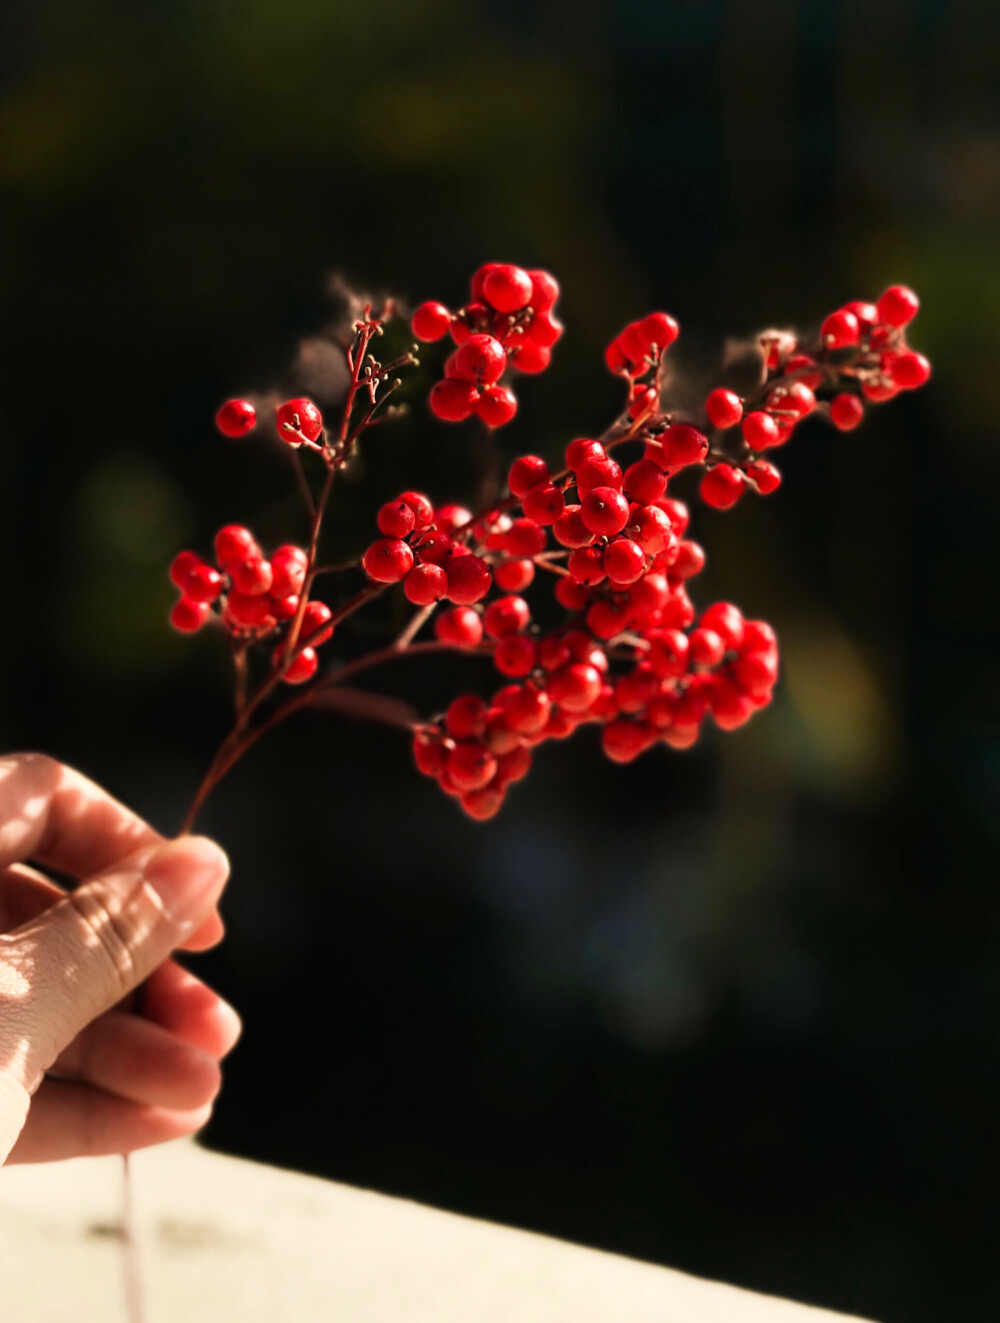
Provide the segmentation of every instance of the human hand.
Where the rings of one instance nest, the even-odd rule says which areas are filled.
[[[195,836],[169,842],[88,779],[41,754],[0,756],[0,1162],[40,1162],[77,1156],[127,1152],[193,1132],[206,1122],[221,1081],[219,1061],[235,1043],[241,1027],[236,1011],[168,956],[173,949],[202,950],[219,942],[224,931],[216,906],[228,874],[228,861],[216,844]],[[69,893],[23,862],[29,859],[81,880]],[[145,980],[141,1015],[129,1012],[132,991]]]

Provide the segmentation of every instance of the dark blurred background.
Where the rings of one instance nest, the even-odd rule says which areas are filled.
[[[574,435],[601,430],[618,406],[619,386],[598,366],[602,345],[628,318],[664,306],[681,320],[687,352],[710,362],[726,333],[816,323],[828,309],[904,280],[924,299],[911,339],[936,365],[931,387],[879,409],[850,437],[811,423],[780,458],[786,484],[776,497],[696,519],[711,560],[696,598],[730,597],[777,626],[785,647],[778,702],[746,730],[617,769],[601,759],[593,730],[544,751],[497,821],[476,827],[413,769],[403,736],[318,715],[280,730],[232,775],[201,819],[233,856],[226,949],[198,962],[247,1019],[206,1143],[218,1148],[884,1320],[995,1320],[1000,1129],[1000,947],[996,361],[1000,312],[1000,26],[989,0],[704,0],[696,5],[647,0],[385,0],[375,8],[310,0],[130,4],[122,0],[8,0],[0,15],[0,272],[5,626],[0,702],[4,745],[44,747],[91,774],[171,831],[229,717],[226,663],[218,638],[172,636],[165,565],[183,544],[206,549],[221,521],[250,520],[268,541],[302,531],[288,468],[265,443],[224,443],[210,420],[226,395],[280,385],[299,338],[325,324],[330,270],[370,288],[460,303],[470,271],[486,258],[549,266],[563,282],[566,332],[546,376],[521,382],[519,418],[498,436],[505,456],[534,449],[555,457]],[[441,499],[471,499],[483,459],[472,428],[434,425],[420,404],[438,354],[411,384],[412,416],[375,433],[332,518],[331,553],[358,554],[380,501],[413,484]],[[471,672],[465,664],[397,670],[386,682],[430,712]],[[357,623],[368,640],[387,638],[391,621],[376,609]]]

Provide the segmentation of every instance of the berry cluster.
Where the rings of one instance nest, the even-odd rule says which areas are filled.
[[[566,737],[583,724],[600,725],[603,751],[613,761],[626,763],[658,743],[684,749],[696,742],[707,719],[728,732],[769,704],[778,675],[778,644],[772,627],[721,601],[698,614],[687,587],[705,565],[705,552],[688,534],[689,511],[674,489],[694,469],[701,500],[714,509],[732,508],[748,489],[765,496],[779,487],[781,476],[765,453],[786,443],[804,419],[820,413],[845,432],[859,424],[867,406],[926,383],[930,364],[906,344],[905,329],[920,305],[913,291],[894,285],[874,304],[852,302],[827,316],[814,343],[777,330],[757,339],[758,381],[741,395],[724,383],[709,392],[702,410],[683,416],[665,405],[666,351],[679,335],[678,324],[659,311],[627,325],[606,350],[606,364],[628,384],[623,413],[601,438],[579,437],[566,448],[564,468],[553,473],[542,456],[525,454],[510,465],[505,490],[477,514],[409,490],[378,510],[378,536],[358,562],[367,582],[334,611],[311,598],[322,517],[333,480],[392,384],[368,347],[382,325],[366,306],[345,354],[351,382],[334,440],[310,399],[289,400],[277,408],[278,435],[291,445],[317,451],[328,471],[318,499],[304,486],[312,524],[309,550],[282,546],[267,560],[248,530],[230,525],[217,535],[215,565],[183,551],[170,571],[182,594],[171,615],[176,628],[190,633],[217,611],[239,660],[253,643],[277,639],[267,679],[249,700],[238,700],[238,722],[209,770],[194,807],[264,730],[348,677],[406,651],[427,625],[434,633],[417,647],[462,650],[489,658],[504,682],[488,700],[468,692],[427,723],[408,719],[417,765],[478,820],[497,813],[509,786],[527,774],[537,744]],[[452,421],[475,412],[493,426],[512,417],[516,401],[500,380],[508,366],[540,371],[561,329],[551,313],[559,288],[548,274],[491,262],[475,274],[472,303],[454,314],[439,304],[423,304],[411,319],[417,338],[435,340],[450,332],[458,346],[430,397],[433,411]],[[256,715],[279,681],[304,684],[318,672],[317,648],[339,622],[398,582],[417,612],[394,644],[346,663],[268,716]],[[228,436],[243,436],[257,420],[250,403],[233,399],[218,412],[218,427]],[[552,601],[530,601],[526,593],[550,583]],[[354,403],[362,390],[369,398],[360,420]]]
[[[281,675],[287,683],[302,684],[313,678],[320,662],[315,648],[333,637],[332,611],[325,603],[315,600],[301,603],[309,559],[305,550],[292,544],[279,546],[268,560],[248,528],[230,524],[219,531],[214,540],[215,563],[209,563],[190,550],[180,551],[170,567],[170,578],[182,593],[172,609],[170,621],[179,632],[195,633],[212,618],[218,619],[236,646],[243,647],[282,634],[272,658],[276,668],[283,662],[289,628],[296,623],[296,633],[310,645],[299,648]]]
[[[824,414],[839,431],[851,431],[863,421],[866,403],[883,403],[904,390],[917,389],[929,380],[931,369],[927,359],[907,346],[904,329],[920,309],[917,296],[904,286],[891,286],[875,304],[855,300],[828,315],[821,325],[817,345],[802,344],[791,332],[768,332],[759,338],[765,379],[756,399],[749,401],[722,387],[711,391],[705,402],[706,421],[719,435],[709,454],[699,490],[705,503],[719,510],[735,505],[748,489],[766,496],[780,487],[781,476],[774,464],[761,453],[786,444],[799,424],[812,414]]]
[[[419,341],[436,342],[449,333],[458,347],[445,362],[444,377],[432,388],[429,404],[436,417],[449,422],[461,422],[474,414],[491,428],[509,423],[516,413],[517,401],[512,389],[501,380],[509,367],[523,373],[538,374],[548,366],[552,348],[564,329],[553,313],[560,289],[553,276],[542,270],[527,271],[511,264],[489,263],[478,269],[471,281],[471,302],[454,313],[439,302],[425,302],[414,311],[410,329]]]
[[[420,493],[409,491],[380,508],[377,521],[382,537],[369,546],[362,559],[363,568],[373,581],[386,584],[403,581],[405,595],[413,605],[426,607],[443,599],[466,606],[479,601],[489,593],[492,582],[490,568],[484,559],[472,553],[465,541],[454,535],[473,518],[470,512],[459,506],[449,505],[435,510],[428,498]]]
[[[623,470],[599,441],[581,437],[568,446],[565,472],[553,478],[541,457],[523,456],[511,466],[507,486],[523,514],[497,511],[467,525],[469,542],[490,561],[500,595],[482,609],[444,612],[434,622],[439,640],[490,651],[497,671],[512,681],[486,703],[474,695],[462,695],[440,719],[417,730],[413,748],[418,767],[456,797],[471,817],[488,818],[500,809],[507,786],[527,774],[532,747],[552,738],[564,739],[583,723],[600,723],[604,752],[614,761],[629,761],[659,741],[681,748],[694,743],[707,714],[726,730],[735,728],[768,703],[777,677],[777,643],[764,622],[744,622],[736,607],[720,603],[705,612],[697,628],[686,585],[705,565],[704,551],[685,537],[689,511],[681,501],[665,496],[669,468],[658,446]],[[554,599],[569,617],[548,631],[533,623],[531,607],[521,593],[534,582],[538,568],[554,576]],[[689,462],[686,437],[680,434],[675,455]]]

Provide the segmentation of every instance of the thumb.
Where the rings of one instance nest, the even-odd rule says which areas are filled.
[[[0,976],[6,969],[3,1023],[0,1027],[0,1079],[22,1087],[30,1096],[56,1057],[85,1026],[137,986],[195,930],[214,908],[229,873],[229,863],[223,851],[207,838],[187,837],[145,848],[91,878],[31,922],[6,935],[0,947]]]

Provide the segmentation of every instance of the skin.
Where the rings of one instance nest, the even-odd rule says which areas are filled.
[[[175,951],[198,952],[217,944],[225,932],[216,906],[228,874],[228,860],[213,842],[192,836],[171,843],[87,778],[41,754],[0,756],[0,1163],[49,1161],[77,1156],[127,1152],[194,1132],[206,1122],[221,1082],[220,1062],[239,1038],[240,1019],[230,1006],[170,956]],[[67,891],[44,875],[47,867],[79,881]],[[142,983],[141,1006],[133,991]]]

